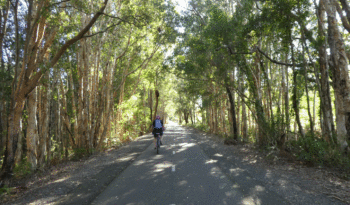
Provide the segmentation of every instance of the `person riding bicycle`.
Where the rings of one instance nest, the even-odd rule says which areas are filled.
[[[160,143],[162,146],[162,141],[161,141],[163,133],[164,125],[163,127],[163,122],[164,121],[160,120],[160,116],[158,115],[157,115],[155,120],[153,122],[153,129],[152,133],[154,136],[155,148],[155,150],[157,146],[156,142],[157,144],[157,133],[159,133],[160,137]]]

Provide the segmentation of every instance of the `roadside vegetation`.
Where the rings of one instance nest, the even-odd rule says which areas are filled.
[[[327,0],[315,1],[215,1],[206,1],[194,0],[189,2],[189,8],[182,14],[180,22],[184,29],[177,39],[176,47],[172,56],[168,58],[169,68],[179,79],[176,89],[179,94],[176,113],[180,123],[192,126],[204,131],[224,137],[226,144],[251,143],[266,151],[276,150],[279,155],[311,165],[336,167],[348,173],[344,175],[349,177],[350,159],[350,136],[348,99],[346,96],[350,93],[348,68],[350,52],[349,47],[349,20],[350,10],[346,1]]]
[[[96,1],[74,0],[67,1],[53,0],[32,1],[0,0],[0,167],[0,192],[9,193],[13,181],[68,160],[78,160],[92,154],[118,146],[150,131],[152,120],[159,114],[165,123],[170,119],[225,138],[225,144],[250,143],[267,153],[274,152],[283,157],[313,165],[319,165],[342,169],[346,173],[343,178],[349,178],[350,162],[350,81],[348,68],[350,55],[349,39],[350,25],[350,4],[344,0],[276,0],[266,1],[244,0],[189,0],[186,8],[179,14],[175,8],[175,1],[164,0],[100,0]]]

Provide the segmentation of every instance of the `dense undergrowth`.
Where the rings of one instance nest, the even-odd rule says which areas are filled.
[[[308,133],[305,138],[299,137],[296,139],[290,139],[286,141],[284,147],[284,151],[295,160],[301,162],[310,166],[318,166],[322,167],[335,168],[343,173],[341,176],[343,179],[350,180],[350,153],[345,153],[339,150],[336,145],[330,146],[324,139],[319,136],[312,135]],[[185,126],[189,126],[207,133],[209,132],[209,127],[203,124],[188,124]],[[269,151],[279,149],[275,146],[267,146],[259,148],[263,152],[269,153]],[[222,133],[218,133],[217,136],[224,138],[230,138],[230,136]],[[239,137],[238,140],[242,143],[247,143],[256,144],[256,142],[249,140],[247,142],[243,142],[242,138]],[[253,137],[248,137],[250,139]]]

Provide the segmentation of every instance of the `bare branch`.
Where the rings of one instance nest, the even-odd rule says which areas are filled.
[[[348,19],[343,15],[342,10],[340,7],[339,3],[337,2],[335,2],[336,9],[340,17],[342,22],[345,29],[350,33],[350,25]]]
[[[311,63],[307,63],[306,65],[302,64],[292,64],[280,62],[272,59],[258,47],[257,46],[257,50],[269,60],[274,63],[276,64],[288,66],[303,67],[307,65],[309,66],[313,64]]]
[[[122,21],[119,22],[115,24],[111,24],[113,25],[107,27],[106,29],[95,33],[90,35],[86,35],[81,38],[86,38],[94,36],[98,34],[104,33],[105,32],[111,28],[117,26],[118,24],[119,26]]]
[[[135,23],[133,23],[127,20],[128,18],[132,18],[135,20],[133,21],[138,20],[137,17],[141,17],[140,18],[143,16],[139,15],[133,16],[129,16],[126,18],[122,18],[115,16],[110,15],[105,13],[102,14],[104,15],[111,18],[118,19],[129,24],[131,24],[135,25]]]
[[[64,1],[53,3],[49,6],[54,6],[59,4],[69,2],[71,0],[62,0]]]
[[[338,0],[340,1],[342,6],[342,11],[343,9],[346,13],[348,21],[350,22],[350,7],[347,0]]]

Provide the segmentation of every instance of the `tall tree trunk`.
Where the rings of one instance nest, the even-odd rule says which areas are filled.
[[[158,104],[159,98],[159,91],[157,90],[155,90],[156,102],[154,112],[154,119],[152,120],[155,120],[155,118],[157,115]],[[187,125],[187,120],[186,123]]]
[[[37,127],[38,129],[37,120],[37,88],[36,88],[29,94],[28,101],[28,124],[26,137],[27,145],[27,160],[30,164],[31,165],[31,169],[34,170],[37,168],[37,156],[38,136],[38,132]]]
[[[347,56],[345,50],[344,42],[340,32],[337,24],[336,13],[336,8],[335,4],[338,3],[334,0],[323,0],[328,20],[328,41],[330,48],[331,58],[330,67],[332,71],[332,76],[333,86],[335,93],[336,111],[337,133],[337,140],[343,150],[349,145],[346,140],[350,139],[350,101],[349,97],[350,93],[350,82],[348,72],[348,61]]]
[[[288,132],[290,132],[290,125],[289,108],[289,83],[288,66],[285,66],[285,68],[282,68],[282,76],[284,77],[283,81],[282,86],[284,86],[283,90],[284,90],[284,103],[285,121],[286,128],[284,129]],[[286,60],[287,58],[287,53],[286,55]]]
[[[300,98],[299,100],[298,90],[297,73],[295,69],[294,50],[293,44],[291,41],[292,62],[293,64],[293,100],[293,108],[295,113],[296,121],[298,125],[300,135],[304,138],[305,136],[301,122],[300,118],[299,109],[299,104]]]
[[[48,71],[47,73],[45,73],[43,84],[41,90],[42,88],[41,96],[42,94],[41,100],[42,98],[41,117],[40,121],[41,129],[39,135],[40,140],[39,138],[38,155],[38,167],[40,167],[44,166],[45,160],[46,147],[47,143],[46,144],[47,139],[49,136],[49,116],[50,110],[49,112],[50,102],[49,81],[50,76]]]
[[[83,39],[84,43],[83,49],[83,59],[84,67],[83,76],[84,76],[83,80],[84,84],[83,91],[83,102],[84,106],[83,117],[83,135],[85,147],[87,153],[90,153],[90,141],[91,143],[90,136],[90,132],[89,113],[90,115],[89,100],[90,95],[89,91],[90,91],[89,85],[90,77],[89,73],[90,69],[89,64],[89,54],[88,47],[86,40],[87,39]]]
[[[153,115],[152,117],[153,113],[153,98],[152,89],[149,89],[148,92],[148,103],[150,110],[150,121],[153,122]],[[181,123],[181,115],[180,117],[180,125]],[[181,101],[181,97],[180,95],[180,99]]]
[[[229,99],[229,100],[231,107],[230,112],[231,110],[232,124],[233,133],[233,137],[236,141],[238,138],[238,131],[236,121],[236,117],[235,106],[232,94],[230,89],[227,84],[226,87],[226,91],[228,95]]]
[[[316,10],[315,12],[318,18],[318,37],[321,39],[325,39],[317,48],[319,56],[318,62],[319,66],[319,70],[315,67],[315,72],[316,80],[319,86],[320,104],[321,112],[320,119],[321,121],[322,135],[328,143],[334,144],[332,136],[335,131],[333,120],[332,105],[330,94],[329,75],[329,71],[327,54],[326,50],[327,46],[327,41],[325,37],[325,33],[324,29],[325,25],[324,21],[325,17],[325,13],[324,2],[320,1],[318,6],[315,5]],[[321,79],[319,76],[319,72],[321,73]]]
[[[246,106],[244,102],[242,104],[242,136],[244,141],[247,142],[248,142],[248,126],[247,121]]]
[[[69,82],[70,88],[72,92],[71,94],[72,110],[76,111],[76,103],[74,90],[74,83],[72,75],[72,72],[69,72]],[[75,147],[73,148],[79,147],[79,137],[77,117],[77,113],[75,111],[72,116],[74,120],[74,131],[75,143]]]
[[[304,73],[305,89],[307,100],[307,109],[309,120],[310,126],[310,130],[313,135],[314,133],[314,125],[311,113],[310,106],[310,101],[308,85],[307,72],[307,68],[305,56],[305,48],[304,44],[305,38],[303,30],[301,30],[302,36],[302,56],[304,67]]]
[[[18,128],[22,131],[20,132],[19,133],[17,145],[17,147],[15,155],[15,164],[19,164],[21,162],[23,153],[23,124],[21,119],[20,123],[20,127]]]

